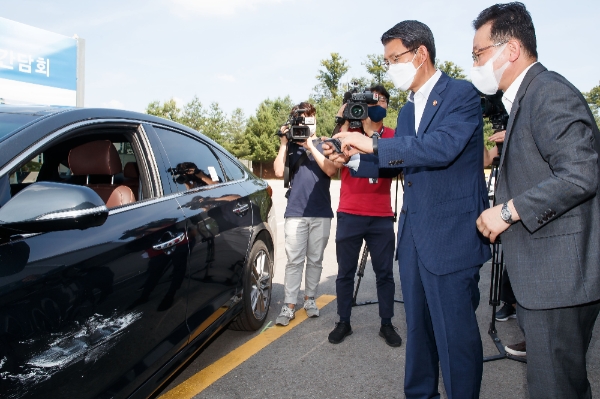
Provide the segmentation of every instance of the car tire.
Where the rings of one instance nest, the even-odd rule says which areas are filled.
[[[229,327],[234,330],[254,331],[262,327],[267,316],[271,299],[273,264],[268,248],[263,241],[257,240],[254,244],[244,268],[243,280],[242,307],[242,312],[233,321]]]

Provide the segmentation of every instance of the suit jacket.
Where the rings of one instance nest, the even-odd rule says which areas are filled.
[[[501,235],[507,268],[516,298],[520,305],[529,309],[546,309],[571,306],[590,302],[600,298],[600,204],[598,156],[600,149],[600,135],[592,114],[584,98],[578,90],[562,76],[549,71],[539,63],[531,67],[519,88],[510,113],[498,177],[496,196],[498,204],[512,199],[521,219]]]
[[[430,94],[416,136],[415,132],[414,105],[411,101],[403,107],[399,115],[395,138],[378,140],[378,156],[362,155],[355,175],[365,177],[378,176],[378,168],[382,168],[382,175],[387,175],[385,168],[392,168],[392,173],[398,173],[398,166],[403,169],[405,182],[403,204],[399,220],[398,239],[400,239],[407,213],[410,217],[412,231],[418,254],[425,267],[434,274],[443,275],[485,263],[491,257],[488,239],[481,236],[476,227],[476,220],[482,211],[490,206],[483,171],[483,124],[479,96],[471,83],[463,80],[454,80],[443,73]],[[400,261],[402,254],[396,255]]]

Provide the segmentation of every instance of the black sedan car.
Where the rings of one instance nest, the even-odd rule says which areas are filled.
[[[262,326],[270,305],[276,227],[272,210],[271,187],[251,173],[220,146],[194,130],[166,120],[139,113],[102,109],[22,107],[0,105],[0,397],[5,398],[147,398],[223,327],[254,331]]]

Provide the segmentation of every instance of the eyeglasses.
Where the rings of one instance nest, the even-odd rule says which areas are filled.
[[[390,64],[398,64],[401,56],[410,52],[415,51],[415,49],[411,49],[397,55],[392,56],[391,59],[392,60],[391,62],[388,60],[384,60],[384,64],[383,67],[385,71],[388,71],[390,66]]]
[[[507,43],[509,41],[504,41],[479,49],[478,53],[472,52],[472,58],[474,62],[479,62],[479,56],[485,51],[493,47],[496,47]]]

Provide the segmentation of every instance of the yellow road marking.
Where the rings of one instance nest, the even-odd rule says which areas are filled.
[[[271,327],[264,330],[258,335],[215,362],[164,394],[158,399],[190,399],[201,392],[219,379],[267,346],[307,319],[306,311],[296,313],[295,319],[291,321],[289,325],[285,327],[279,326]],[[332,301],[337,297],[330,295],[323,295],[316,299],[316,303],[320,310]]]

